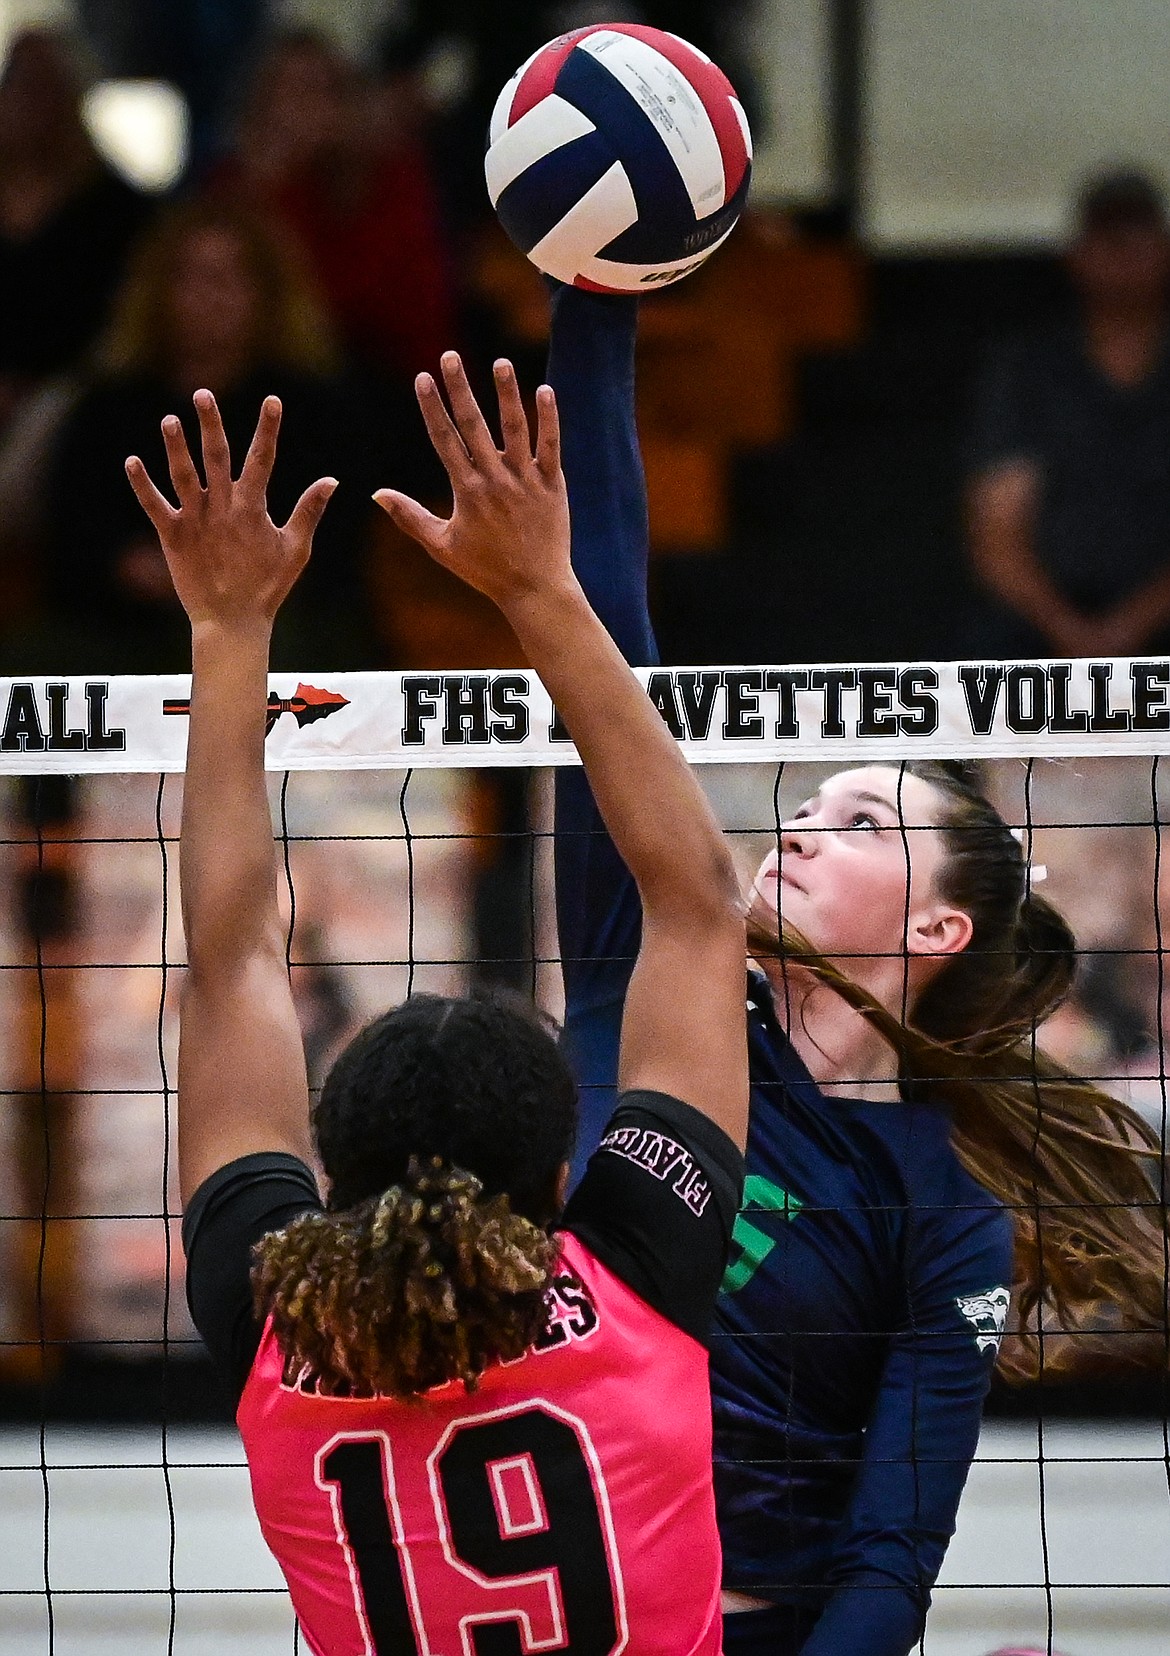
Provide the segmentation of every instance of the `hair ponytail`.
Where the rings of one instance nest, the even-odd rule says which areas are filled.
[[[1066,921],[1048,901],[1030,890],[1022,850],[967,768],[928,760],[905,768],[938,789],[944,803],[938,826],[947,852],[939,888],[974,921],[972,940],[923,990],[905,1024],[787,926],[779,950],[853,1005],[882,1035],[898,1055],[904,1089],[949,1108],[955,1152],[968,1172],[1010,1210],[1016,1226],[1015,1325],[1000,1349],[999,1372],[1010,1381],[1062,1378],[1134,1365],[1170,1367],[1170,1216],[1156,1176],[1163,1154],[1158,1135],[1133,1109],[1038,1052],[1035,1031],[1071,989],[1076,965],[1075,939]],[[749,943],[757,954],[776,953],[777,940],[749,921]]]
[[[1015,1325],[1000,1349],[998,1372],[1013,1382],[1074,1377],[1123,1366],[1170,1366],[1167,1260],[1170,1256],[1170,1220],[1150,1170],[1162,1153],[1155,1133],[1132,1109],[1038,1053],[1033,1042],[993,1031],[986,1041],[941,1042],[912,1024],[904,1024],[793,931],[784,928],[781,953],[837,992],[881,1033],[898,1055],[904,1088],[949,1108],[955,1152],[965,1169],[1010,1211],[1015,1225]],[[777,943],[750,929],[753,951],[775,953]]]
[[[270,1316],[283,1357],[285,1383],[308,1382],[325,1394],[413,1397],[457,1379],[471,1391],[489,1364],[520,1357],[547,1327],[546,1291],[558,1257],[558,1243],[544,1229],[514,1212],[507,1195],[484,1199],[476,1177],[435,1157],[424,1161],[411,1157],[405,1180],[379,1195],[342,1211],[313,1212],[260,1240],[252,1279],[258,1316]]]
[[[1061,1004],[1073,986],[1077,967],[1077,948],[1075,936],[1065,917],[1042,895],[1029,889],[1022,902],[1015,935],[1016,959],[1013,989],[1010,993],[1014,1004],[1027,1006],[1029,1025],[1041,1021]]]

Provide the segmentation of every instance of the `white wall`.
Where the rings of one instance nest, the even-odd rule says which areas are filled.
[[[826,112],[827,108],[827,35],[828,9],[824,0],[758,0],[750,40],[758,71],[760,98],[767,112],[767,130],[758,136],[752,192],[757,201],[816,202],[824,198],[829,189]]]
[[[869,148],[864,213],[866,233],[877,244],[896,246],[1047,241],[1061,234],[1070,191],[1087,170],[1120,159],[1170,170],[1170,0],[871,0]]]

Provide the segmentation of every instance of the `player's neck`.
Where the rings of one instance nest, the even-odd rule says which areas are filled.
[[[847,1004],[834,990],[799,968],[774,959],[761,962],[769,979],[776,1016],[800,1059],[823,1092],[846,1097],[893,1101],[899,1097],[896,1056],[890,1046],[862,1014]]]

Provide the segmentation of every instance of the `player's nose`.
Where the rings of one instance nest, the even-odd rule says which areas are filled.
[[[806,819],[801,818],[781,825],[779,837],[779,851],[781,858],[786,856],[806,858],[816,852],[816,835],[811,829]]]

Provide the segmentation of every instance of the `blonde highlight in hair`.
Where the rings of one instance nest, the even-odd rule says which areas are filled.
[[[548,1328],[547,1290],[559,1256],[559,1242],[544,1229],[514,1212],[506,1194],[485,1199],[478,1178],[437,1158],[412,1158],[403,1182],[344,1211],[312,1212],[258,1243],[252,1281],[258,1316],[271,1316],[288,1384],[308,1384],[324,1394],[413,1398],[455,1380],[473,1391],[488,1365],[521,1357]]]

